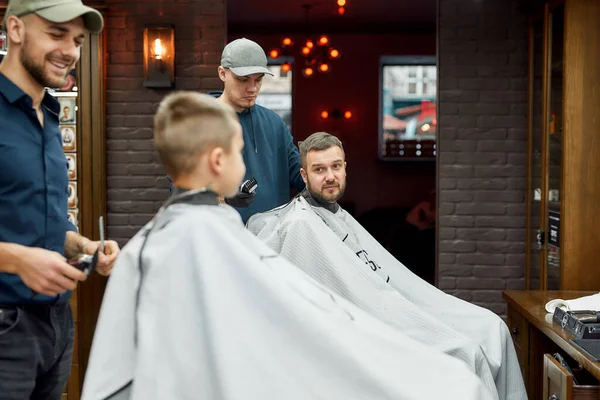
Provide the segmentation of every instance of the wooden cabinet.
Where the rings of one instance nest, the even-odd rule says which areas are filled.
[[[527,214],[526,289],[600,290],[600,275],[589,262],[594,259],[596,247],[600,242],[600,177],[597,171],[600,166],[600,69],[596,67],[600,62],[600,0],[550,0],[529,17],[529,108],[528,131],[529,143]]]
[[[572,299],[592,294],[595,292],[577,291],[521,291],[513,290],[502,293],[508,305],[507,312],[507,324],[512,335],[527,391],[529,400],[583,400],[600,399],[600,390],[598,382],[600,378],[600,364],[580,351],[569,342],[574,336],[552,321],[552,314],[546,312],[545,305],[548,301],[558,298],[565,299]],[[579,384],[574,384],[572,375],[555,362],[553,355],[558,352],[566,359],[579,380]]]
[[[574,375],[564,367],[550,354],[544,354],[543,383],[543,387],[542,398],[554,400],[595,400],[599,398],[597,385],[580,385],[574,383]]]
[[[512,336],[524,381],[527,382],[529,373],[528,355],[529,349],[529,325],[526,319],[513,308],[507,308],[507,323]]]

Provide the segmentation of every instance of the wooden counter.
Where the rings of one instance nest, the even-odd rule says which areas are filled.
[[[597,293],[593,291],[532,291],[510,290],[502,293],[508,305],[507,312],[507,322],[511,332],[529,395],[530,400],[542,399],[543,371],[543,358],[545,353],[552,353],[560,352],[575,367],[579,364],[599,381],[600,379],[600,364],[570,344],[569,340],[575,337],[552,321],[552,314],[545,311],[545,304],[549,301],[555,299],[569,300]]]

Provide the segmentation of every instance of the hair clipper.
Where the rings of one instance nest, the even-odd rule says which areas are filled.
[[[69,264],[75,267],[83,272],[88,276],[94,271],[97,265],[98,259],[98,249],[94,255],[82,254],[68,261]]]
[[[103,218],[104,217],[100,216],[99,221],[99,225],[100,245],[94,254],[94,255],[85,254],[81,254],[76,257],[72,259],[68,260],[68,263],[73,266],[85,273],[88,276],[95,270],[97,265],[99,256],[99,252],[104,252],[104,229]]]
[[[243,193],[249,194],[253,194],[255,193],[258,186],[257,181],[254,177],[251,178],[243,182],[240,186],[239,191]]]

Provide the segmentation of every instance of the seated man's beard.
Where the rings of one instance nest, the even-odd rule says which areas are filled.
[[[333,183],[329,184],[325,184],[321,187],[321,191],[319,192],[313,190],[309,180],[308,179],[307,189],[310,194],[317,202],[324,203],[332,203],[336,202],[343,196],[345,189],[346,184],[344,183],[343,185],[338,182]],[[324,194],[325,186],[334,185],[332,184],[336,184],[338,188],[338,192],[332,195],[328,195]]]

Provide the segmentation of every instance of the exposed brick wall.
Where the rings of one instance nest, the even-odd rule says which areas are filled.
[[[176,56],[175,61],[176,89],[205,91],[222,88],[217,73],[221,52],[226,40],[226,13],[225,0],[182,0],[174,2],[150,2],[146,0],[107,0],[106,24],[107,78],[106,82],[107,98],[106,110],[107,146],[108,236],[118,241],[122,245],[147,223],[168,196],[168,184],[163,170],[155,158],[153,151],[152,133],[153,117],[159,102],[169,91],[143,88],[143,29],[146,25],[169,24],[175,26],[175,40]]]
[[[440,288],[459,297],[490,309],[501,315],[505,313],[505,305],[501,294],[503,289],[519,289],[524,287],[525,246],[525,208],[527,145],[526,130],[527,104],[527,59],[528,49],[526,16],[519,8],[517,0],[439,0],[439,108],[438,171],[439,217],[438,283]]]

